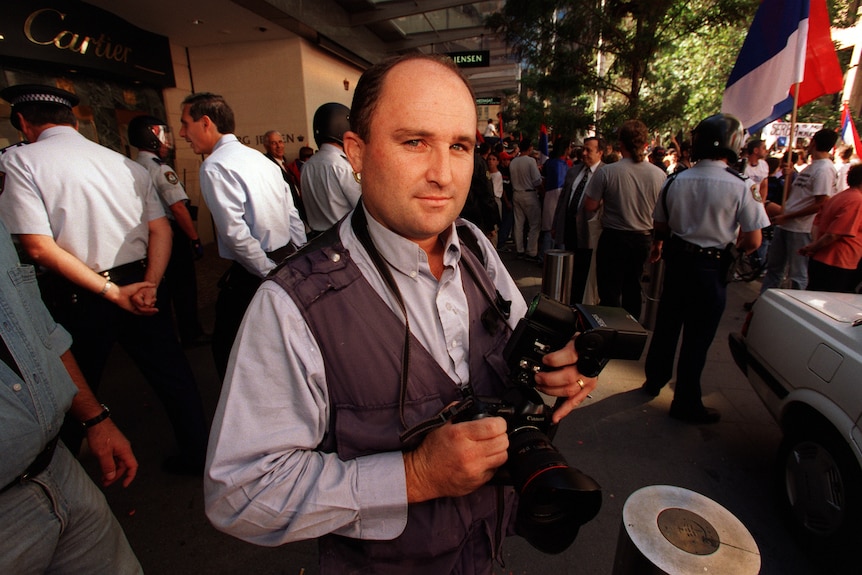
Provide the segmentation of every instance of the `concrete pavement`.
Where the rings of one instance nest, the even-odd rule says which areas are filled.
[[[642,361],[612,361],[601,374],[599,386],[586,403],[563,422],[554,442],[570,463],[596,479],[603,486],[603,506],[597,518],[584,526],[574,544],[564,553],[552,556],[539,553],[519,538],[508,539],[504,547],[505,564],[495,571],[499,574],[611,574],[624,505],[630,494],[643,486],[659,484],[677,486],[696,491],[727,508],[748,528],[760,549],[763,575],[799,575],[821,573],[800,554],[777,517],[770,495],[771,467],[781,433],[732,360],[727,345],[727,333],[738,330],[744,319],[743,302],[753,299],[760,284],[735,283],[730,286],[727,309],[710,353],[703,381],[705,403],[722,411],[722,422],[711,426],[690,426],[667,417],[673,389],[666,388],[653,400],[638,391],[643,379]],[[205,519],[200,478],[170,476],[160,471],[161,460],[173,450],[173,439],[162,406],[119,348],[113,355],[101,386],[101,399],[111,407],[116,422],[132,441],[141,465],[138,478],[127,490],[113,485],[105,492],[147,574],[317,574],[317,544],[311,541],[270,548],[256,547],[215,531]],[[208,246],[207,257],[198,263],[203,324],[211,328],[216,279],[227,265],[214,254],[214,246]],[[208,347],[188,350],[208,412],[213,413],[220,388]],[[506,263],[528,299],[540,290],[541,267],[505,256]],[[84,463],[92,470],[95,462],[85,456]]]

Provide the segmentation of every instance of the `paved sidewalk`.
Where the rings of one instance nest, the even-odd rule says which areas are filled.
[[[744,318],[743,302],[753,299],[760,284],[735,283],[730,286],[727,310],[711,350],[704,376],[705,403],[722,410],[722,422],[712,426],[689,426],[666,416],[673,392],[667,388],[654,400],[638,391],[643,380],[642,361],[612,361],[600,376],[600,385],[587,403],[564,421],[554,442],[571,465],[594,477],[603,487],[603,506],[597,518],[583,527],[577,541],[563,554],[552,556],[540,553],[518,538],[509,539],[504,548],[505,566],[495,570],[500,574],[608,575],[612,572],[623,506],[630,494],[646,485],[663,484],[693,489],[727,508],[750,530],[762,553],[762,575],[798,575],[818,573],[800,554],[777,518],[770,497],[770,470],[781,433],[730,357],[726,334],[739,328]],[[311,541],[270,548],[255,547],[218,532],[205,520],[201,479],[166,475],[160,469],[162,459],[173,450],[173,439],[162,406],[122,351],[116,350],[105,373],[101,399],[111,407],[116,422],[132,440],[141,465],[138,478],[128,489],[112,486],[105,492],[147,574],[317,574],[317,544]],[[202,316],[205,326],[211,327],[216,279],[227,266],[215,254],[212,244],[199,264]],[[208,347],[188,350],[208,413],[214,412],[220,387]],[[508,254],[503,257],[528,299],[540,290],[541,266],[514,259]],[[92,469],[94,462],[85,458],[85,464]]]

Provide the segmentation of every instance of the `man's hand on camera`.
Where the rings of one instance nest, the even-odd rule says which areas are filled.
[[[597,385],[597,378],[589,378],[580,374],[576,368],[577,356],[573,339],[562,349],[546,354],[543,358],[543,363],[551,367],[560,368],[554,371],[544,371],[536,374],[535,379],[538,390],[546,394],[557,397],[564,397],[568,399],[554,410],[552,421],[558,423],[582,402]]]
[[[406,477],[408,503],[414,503],[444,497],[457,497],[471,493],[489,481],[497,469],[507,461],[508,437],[506,433],[507,426],[505,420],[499,417],[489,417],[455,424],[449,422],[430,432],[417,449],[403,454]]]

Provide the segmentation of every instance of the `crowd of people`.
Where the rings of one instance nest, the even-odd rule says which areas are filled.
[[[525,261],[539,263],[552,248],[574,252],[571,301],[621,307],[637,320],[642,312],[641,280],[646,265],[663,260],[666,273],[641,391],[653,398],[677,375],[669,416],[692,425],[715,423],[721,414],[702,403],[700,377],[722,313],[736,255],[759,250],[770,230],[764,290],[781,284],[786,274],[794,289],[854,291],[862,248],[862,164],[838,171],[830,158],[838,136],[828,129],[813,134],[798,172],[793,157],[782,163],[759,139],[746,142],[738,120],[722,113],[700,121],[690,139],[667,150],[652,144],[648,127],[637,118],[624,122],[611,137],[556,138],[548,155],[537,153],[531,137],[501,138],[491,120],[477,145],[476,110],[471,86],[450,59],[412,53],[375,64],[358,80],[351,108],[334,102],[319,106],[312,121],[317,152],[304,146],[292,163],[285,158],[282,135],[273,130],[264,135],[265,154],[244,145],[235,135],[235,114],[222,96],[204,91],[184,98],[179,135],[204,159],[200,168],[201,193],[214,221],[219,255],[232,263],[220,281],[213,333],[204,333],[196,314],[194,263],[203,253],[189,200],[167,160],[166,122],[151,116],[136,118],[128,128],[137,162],[89,141],[76,131],[76,95],[50,86],[18,85],[0,92],[26,142],[0,154],[0,257],[8,272],[1,284],[0,375],[7,390],[1,403],[4,433],[0,482],[0,572],[141,573],[140,565],[101,494],[75,459],[85,438],[101,465],[103,485],[134,480],[139,464],[97,391],[112,345],[123,345],[164,404],[176,438],[177,452],[164,457],[165,471],[203,476],[207,517],[217,528],[249,542],[270,546],[303,539],[319,539],[321,573],[490,573],[505,536],[525,532],[515,489],[490,481],[509,456],[509,430],[503,417],[456,418],[451,407],[476,396],[503,396],[510,379],[502,351],[528,307],[500,254],[513,250]],[[578,372],[574,341],[546,354],[534,382],[540,391],[558,399],[551,416],[556,425],[590,395],[598,380]],[[183,348],[210,342],[222,393],[211,425]],[[26,262],[21,263],[9,238],[15,239]],[[18,517],[33,528],[17,529]]]

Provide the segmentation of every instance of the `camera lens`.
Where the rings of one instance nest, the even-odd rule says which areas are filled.
[[[570,466],[544,433],[533,427],[521,427],[510,432],[509,460],[507,466],[514,485],[520,496],[516,526],[518,533],[539,550],[548,553],[560,553],[569,547],[577,535],[580,526],[595,517],[601,506],[601,488],[594,480]]]

